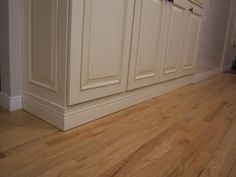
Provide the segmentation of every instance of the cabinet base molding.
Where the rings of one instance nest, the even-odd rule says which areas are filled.
[[[162,94],[166,93],[193,83],[193,75],[188,76],[165,82],[128,92],[123,93],[93,101],[72,106],[68,107],[62,107],[39,97],[28,92],[24,92],[23,99],[23,108],[27,111],[37,116],[43,120],[49,123],[62,130],[67,130],[72,128],[86,123],[97,119],[110,114],[121,110]]]
[[[49,102],[49,101],[37,96],[27,92],[24,92],[23,95],[23,109],[29,112],[43,120],[58,128],[62,130],[64,130],[64,108]]]
[[[209,78],[219,74],[222,73],[222,68],[219,67],[219,68],[212,69],[212,70],[201,73],[195,74],[194,77],[194,83],[196,83]]]

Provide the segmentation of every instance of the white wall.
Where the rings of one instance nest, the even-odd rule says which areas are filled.
[[[196,73],[202,73],[210,71],[221,67],[222,58],[224,49],[224,44],[226,35],[228,18],[229,16],[230,6],[231,0],[207,0],[205,4],[204,12],[202,20],[201,32],[200,36],[200,40],[197,58],[196,69]]]
[[[236,55],[236,47],[233,48],[233,40],[236,30],[236,0],[232,0],[231,5],[229,21],[228,26],[227,37],[225,43],[225,50],[224,57],[223,55],[224,60],[222,64],[224,68],[225,69],[226,69],[230,68],[232,64],[232,60],[235,59]]]
[[[0,47],[0,52],[1,82],[0,105],[10,110],[16,110],[21,108],[22,83],[21,59],[21,0],[0,0],[0,40],[1,38]]]

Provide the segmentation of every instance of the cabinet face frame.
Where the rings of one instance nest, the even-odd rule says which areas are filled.
[[[92,4],[94,0],[71,0],[71,20],[70,43],[69,52],[70,54],[68,74],[68,105],[76,104],[119,93],[126,91],[127,85],[128,69],[132,27],[134,4],[134,0],[128,0],[116,1],[120,7],[114,7],[113,3],[107,0],[100,1],[96,5]],[[112,45],[112,42],[108,37],[101,40],[99,33],[103,30],[105,31],[100,34],[105,36],[110,34],[112,39],[116,39],[117,31],[123,32],[122,33],[122,41],[118,41]],[[117,24],[120,29],[114,30],[108,30],[114,28]],[[111,49],[105,51],[106,46],[109,46],[109,41]],[[99,59],[100,55],[106,57],[100,58],[103,62],[99,63]],[[113,67],[106,66],[105,60]],[[113,17],[120,21],[111,21]],[[117,53],[121,57],[117,60]],[[114,57],[114,64],[110,61]],[[110,4],[113,10],[108,9]],[[119,53],[118,52],[119,45],[121,45]],[[124,6],[123,5],[121,10],[122,1]],[[97,24],[101,21],[101,25]],[[119,40],[120,40],[121,36],[118,36]],[[95,76],[99,76],[99,78],[95,78]],[[96,65],[101,66],[96,68]],[[91,15],[96,14],[95,17]],[[101,41],[100,45],[97,43]],[[113,56],[109,58],[106,56]],[[110,24],[106,24],[107,21]],[[96,46],[90,46],[96,44]],[[92,55],[92,61],[90,60]],[[108,6],[106,10],[106,5]],[[118,65],[118,60],[120,60]]]
[[[157,83],[159,79],[160,75],[160,62],[162,54],[163,42],[163,37],[165,10],[165,1],[161,0],[151,1],[153,0],[137,0],[135,3],[135,10],[133,30],[132,39],[131,53],[130,62],[129,72],[128,89],[129,90]]]

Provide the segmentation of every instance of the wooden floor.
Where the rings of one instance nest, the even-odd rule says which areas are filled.
[[[236,177],[236,77],[228,74],[223,74],[206,81],[195,84],[147,101],[143,103],[90,123],[66,132],[62,132],[38,119],[24,111],[9,113],[0,107],[0,177],[7,177],[128,177]]]

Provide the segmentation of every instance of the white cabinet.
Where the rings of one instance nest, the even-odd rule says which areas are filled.
[[[149,0],[136,0],[134,22],[133,33],[130,62],[129,77],[128,88],[129,90],[144,86],[150,85],[155,83],[158,81],[159,77],[161,55],[163,45],[162,38],[163,29],[164,21],[165,5],[165,1],[161,0],[155,0],[157,1]]]
[[[149,0],[137,0],[135,6],[135,10],[133,30],[131,52],[129,72],[128,89],[130,90],[172,79],[185,75],[193,73],[197,48],[202,9],[186,0],[155,0],[157,1]]]
[[[135,0],[99,0],[101,1],[93,0],[79,0],[72,1],[71,32],[69,70],[69,89],[68,103],[71,105],[96,99],[154,84],[163,81],[174,79],[193,72],[199,31],[199,26],[201,17],[199,8],[186,0]]]
[[[72,2],[71,45],[69,69],[69,95],[68,102],[70,105],[95,99],[126,91],[130,45],[132,27],[134,0],[74,0]]]
[[[24,85],[23,108],[63,130],[68,129],[133,105],[145,100],[191,83],[195,64],[201,19],[202,9],[196,2],[201,0],[196,0],[194,4],[187,0],[49,0],[24,0],[24,21],[23,57]]]

